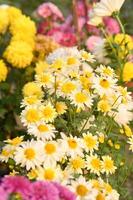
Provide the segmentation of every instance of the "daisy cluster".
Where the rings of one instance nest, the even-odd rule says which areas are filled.
[[[36,69],[35,81],[27,83],[23,89],[24,98],[21,104],[23,110],[21,114],[21,120],[23,124],[27,129],[27,136],[23,136],[8,140],[5,140],[6,144],[3,148],[0,159],[5,162],[13,160],[16,167],[14,173],[25,173],[31,179],[54,181],[59,182],[71,188],[76,194],[78,200],[97,200],[101,199],[110,200],[119,200],[119,195],[116,190],[112,189],[111,185],[105,182],[117,169],[120,165],[115,163],[112,153],[105,151],[104,147],[107,143],[114,128],[119,131],[120,128],[123,134],[128,133],[130,148],[132,150],[133,142],[131,130],[129,126],[130,122],[133,118],[132,112],[133,106],[132,98],[126,88],[117,85],[118,80],[113,70],[108,66],[99,65],[95,70],[93,66],[95,62],[94,56],[84,50],[79,50],[75,47],[73,48],[60,48],[56,50],[47,57],[45,62],[41,61],[37,64]],[[115,148],[119,150],[119,144],[115,144]]]
[[[5,80],[7,76],[9,69],[7,66],[11,67],[10,66],[18,68],[24,68],[30,65],[32,61],[33,57],[33,52],[35,45],[35,41],[36,27],[34,22],[28,17],[23,14],[22,13],[20,9],[11,6],[5,5],[1,5],[0,8],[0,32],[2,41],[1,46],[2,50],[5,49],[3,50],[5,51],[1,52],[0,61],[0,82]]]

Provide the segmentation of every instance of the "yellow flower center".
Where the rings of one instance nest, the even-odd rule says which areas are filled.
[[[46,84],[50,82],[50,76],[45,74],[44,73],[41,77],[41,81],[40,79],[41,82]]]
[[[74,57],[69,57],[67,60],[67,64],[69,65],[73,65],[77,63],[77,59]]]
[[[24,154],[26,158],[26,159],[31,160],[35,158],[35,154],[36,154],[34,149],[30,148],[27,148],[24,152]]]
[[[76,191],[76,192],[78,195],[83,197],[87,195],[88,191],[89,191],[85,185],[80,184],[80,185],[77,186]]]
[[[104,79],[103,78],[100,82],[100,85],[104,88],[106,89],[110,87],[110,84],[108,80]]]
[[[73,92],[76,88],[75,84],[74,84],[71,82],[67,82],[62,85],[62,89],[61,89],[63,93],[68,94]]]
[[[30,123],[35,122],[39,120],[39,115],[37,110],[33,109],[29,109],[26,114],[26,120]]]
[[[101,169],[101,163],[99,159],[98,158],[94,158],[93,160],[92,158],[91,165],[92,165],[94,169],[99,170]]]
[[[97,140],[95,139],[91,136],[85,136],[85,138],[84,139],[86,144],[89,149],[93,149],[95,147]]]
[[[52,154],[56,152],[56,146],[54,144],[50,143],[49,143],[45,145],[45,150],[47,154]]]
[[[45,169],[44,176],[45,179],[48,180],[53,180],[55,177],[55,173],[53,169],[47,168],[49,169]]]
[[[98,109],[103,112],[107,112],[110,111],[111,108],[107,100],[102,100],[98,102]]]
[[[105,68],[103,71],[104,74],[110,76],[112,75],[112,70],[109,68]]]
[[[53,68],[57,70],[61,70],[63,66],[63,61],[61,59],[57,59],[52,65]]]
[[[49,129],[47,125],[41,125],[41,123],[38,127],[38,130],[41,132],[45,132],[49,131]]]
[[[87,52],[83,51],[85,52],[82,52],[82,55],[83,59],[87,60],[88,58],[89,60],[90,56]]]
[[[103,194],[99,193],[96,199],[97,200],[105,200],[105,198]]]
[[[73,139],[69,139],[68,142],[68,144],[71,149],[76,149],[77,147],[77,142]]]
[[[10,154],[10,152],[4,149],[3,148],[1,155],[2,153],[2,156],[8,157]]]
[[[37,100],[37,96],[33,96],[31,97],[27,97],[26,99],[27,103],[31,105],[35,103],[36,103]]]
[[[75,99],[77,103],[85,103],[87,100],[87,96],[85,94],[81,93],[77,93],[75,96]]]
[[[80,157],[73,159],[71,162],[72,166],[75,170],[80,169],[84,167],[84,160],[81,158]]]
[[[53,120],[55,112],[53,108],[49,106],[48,106],[44,108],[42,112],[45,118],[47,119],[51,119],[52,118]]]
[[[105,170],[109,170],[113,168],[114,166],[113,161],[111,160],[105,160],[104,162],[104,166]]]

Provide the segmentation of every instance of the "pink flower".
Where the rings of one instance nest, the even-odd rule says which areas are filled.
[[[6,176],[2,181],[2,182],[1,186],[6,190],[8,194],[15,193],[17,193],[21,194],[24,199],[27,200],[28,195],[29,197],[30,192],[31,184],[25,177],[21,176]]]
[[[53,184],[49,182],[38,181],[33,183],[32,184],[31,196],[29,200],[59,200],[59,194],[58,190]]]
[[[55,183],[54,184],[58,190],[59,191],[59,195],[60,199],[65,200],[76,200],[76,195],[67,188],[63,186],[59,185],[61,184]]]
[[[0,200],[8,200],[8,196],[7,192],[3,189],[4,188],[0,186]]]
[[[91,36],[87,39],[86,43],[87,49],[93,52],[94,49],[96,44],[100,42],[102,39],[101,37],[97,36]]]
[[[50,2],[47,3],[44,3],[39,6],[37,10],[37,14],[43,18],[47,18],[50,17],[54,20],[60,19],[58,20],[64,20],[63,14],[62,13],[57,6]]]
[[[82,17],[81,16],[83,17],[84,16],[86,15],[86,10],[85,6],[83,2],[83,0],[80,0],[78,1],[76,7],[77,5],[77,12],[78,16]]]
[[[118,23],[116,19],[109,17],[104,17],[103,19],[104,25],[105,23],[106,31],[110,34],[116,34],[120,32],[120,28]]]
[[[55,40],[55,41],[63,46],[72,47],[70,46],[75,46],[77,43],[76,35],[75,34],[68,31],[69,32],[64,31],[61,31],[60,28],[54,28],[50,30],[47,35],[53,37],[51,38]]]

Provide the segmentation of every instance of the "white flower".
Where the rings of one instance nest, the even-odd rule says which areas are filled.
[[[100,16],[102,17],[107,16],[111,16],[114,12],[118,12],[122,6],[125,0],[101,0],[100,2],[95,5],[94,9],[94,13],[96,16]]]
[[[97,26],[103,23],[102,17],[98,16],[95,15],[94,11],[93,11],[91,12],[90,12],[89,16],[90,18],[88,22],[87,23],[88,25]]]
[[[57,141],[45,141],[47,142],[42,142],[41,147],[41,152],[43,159],[42,158],[43,164],[44,167],[48,166],[53,165],[58,161],[59,161],[63,158],[63,154],[62,150],[59,145]]]
[[[133,120],[133,111],[132,113],[133,106],[133,102],[130,102],[126,104],[121,103],[118,108],[118,110],[117,108],[118,112],[116,112],[114,119],[118,124],[122,125],[127,124],[131,121]]]
[[[78,138],[75,136],[76,137],[71,136],[67,137],[66,135],[62,133],[62,135],[61,133],[62,138],[63,139],[59,140],[61,147],[62,151],[64,151],[64,153],[68,156],[72,157],[72,158],[78,155],[79,156],[83,156],[83,143],[82,139]]]
[[[110,192],[106,198],[106,200],[119,200],[120,195],[119,194],[116,190],[113,189],[111,192],[111,194]]]
[[[36,139],[49,140],[50,140],[55,137],[55,133],[56,131],[54,126],[49,124],[47,124],[43,121],[39,121],[41,122],[36,122],[38,123],[28,125],[28,134],[32,135],[36,137],[38,138]]]
[[[51,166],[43,167],[44,168],[40,167],[36,170],[37,176],[37,180],[53,181],[57,181],[60,182],[62,176],[60,175],[62,175],[61,172],[62,171],[60,167],[56,165],[49,165]]]
[[[14,150],[15,152],[14,146],[13,146],[9,144],[5,145],[2,149],[2,150],[0,154],[0,161],[4,162],[8,162],[9,158],[13,158]]]
[[[16,149],[14,159],[17,165],[21,164],[19,165],[22,167],[26,167],[26,170],[35,169],[35,167],[39,167],[42,163],[42,158],[40,152],[40,143],[41,142],[37,141],[32,140],[32,141],[21,142],[23,143],[18,147]]]
[[[74,194],[75,192],[77,196],[77,200],[95,200],[97,196],[98,192],[96,189],[93,189],[93,186],[91,182],[86,181],[84,177],[80,176],[79,178],[74,181],[71,182],[71,190],[73,190]]]

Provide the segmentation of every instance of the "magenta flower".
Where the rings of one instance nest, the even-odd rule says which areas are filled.
[[[32,187],[30,199],[28,200],[59,200],[59,194],[58,190],[53,184],[49,182],[38,181],[33,183],[32,182]]]
[[[27,200],[28,197],[30,193],[31,185],[30,181],[24,177],[22,176],[6,176],[2,181],[2,182],[1,186],[6,190],[8,194],[15,193],[19,193],[22,197],[23,198],[26,200]]]
[[[120,32],[120,27],[116,19],[115,19],[111,17],[105,17],[104,16],[103,21],[105,25],[106,31],[110,34],[116,34]]]
[[[46,3],[44,3],[39,6],[37,10],[37,13],[40,17],[45,18],[51,17],[53,20],[58,20],[56,19],[63,20],[64,20],[63,14],[62,13],[57,6],[50,2]]]
[[[4,188],[0,186],[0,200],[7,200],[8,199],[8,195],[7,192],[3,189]]]
[[[58,190],[59,192],[59,196],[61,200],[76,200],[76,195],[67,188],[63,186],[59,185],[61,184],[55,183],[54,184]]]

